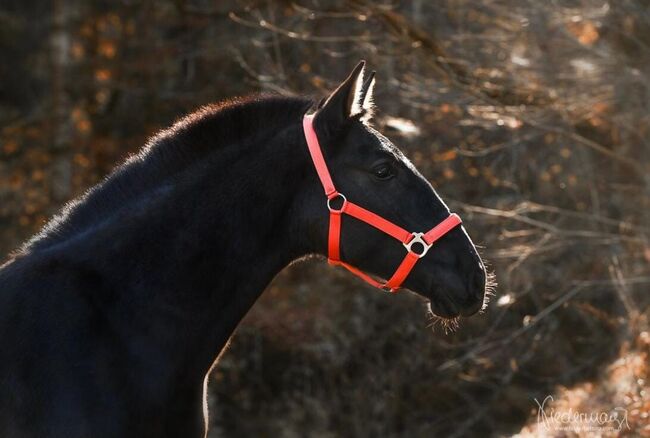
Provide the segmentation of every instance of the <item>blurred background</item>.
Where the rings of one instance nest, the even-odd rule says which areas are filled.
[[[212,436],[329,436],[591,436],[592,432],[548,430],[537,422],[538,401],[552,394],[556,411],[611,412],[617,407],[626,409],[628,429],[596,432],[606,436],[650,436],[649,352],[650,256],[650,2],[644,0],[449,0],[427,1],[241,0],[1,1],[0,14],[0,253],[7,254],[32,234],[67,201],[98,181],[160,128],[205,103],[256,92],[325,96],[362,57],[378,72],[376,125],[401,147],[461,217],[496,275],[499,286],[486,313],[463,321],[451,334],[428,319],[423,302],[409,292],[390,297],[371,289],[352,276],[321,261],[301,262],[283,271],[244,320],[213,373],[210,390]]]

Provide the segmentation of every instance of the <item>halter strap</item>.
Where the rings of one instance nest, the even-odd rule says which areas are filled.
[[[397,292],[404,281],[408,276],[419,259],[424,257],[435,241],[439,239],[462,222],[459,216],[453,213],[426,233],[410,232],[386,219],[350,201],[342,194],[337,191],[326,163],[313,124],[314,115],[305,115],[303,119],[303,129],[309,152],[326,196],[327,207],[330,212],[328,239],[328,260],[330,264],[341,266],[373,286],[392,292]],[[397,240],[405,247],[407,254],[391,277],[386,282],[381,282],[359,269],[345,262],[340,259],[340,245],[342,217],[344,213],[351,216],[383,232]],[[333,206],[332,202],[340,197],[342,204],[338,209]],[[422,250],[418,252],[412,249],[414,244],[422,245]]]

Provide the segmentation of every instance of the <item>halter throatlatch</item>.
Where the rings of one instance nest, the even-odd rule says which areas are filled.
[[[461,223],[460,217],[453,213],[440,223],[426,233],[418,232],[410,232],[374,213],[356,205],[336,190],[322,152],[313,124],[314,115],[305,115],[303,121],[304,133],[310,154],[327,198],[327,207],[330,212],[328,246],[328,260],[330,264],[342,266],[375,287],[392,292],[396,292],[407,277],[419,259],[425,256],[433,244],[437,240]],[[407,254],[392,276],[386,282],[380,282],[364,272],[340,259],[340,247],[341,221],[344,213],[370,225],[400,241],[406,250]],[[332,204],[337,200],[341,205],[337,208]]]

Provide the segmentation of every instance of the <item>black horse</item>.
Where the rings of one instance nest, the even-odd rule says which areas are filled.
[[[307,148],[301,122],[306,112],[316,111],[315,128],[335,183],[349,199],[410,230],[428,230],[450,215],[447,206],[401,152],[368,124],[373,81],[363,85],[363,62],[320,106],[305,98],[265,97],[236,100],[200,109],[152,138],[141,151],[127,160],[104,181],[70,203],[0,269],[0,437],[196,437],[205,435],[207,417],[205,394],[208,373],[236,326],[273,277],[292,261],[308,254],[327,253],[328,214],[322,189]],[[429,300],[433,312],[447,318],[472,315],[483,307],[486,271],[462,225],[440,238],[403,283]],[[405,255],[404,247],[389,236],[353,218],[344,219],[341,252],[343,259],[379,276],[389,277]]]

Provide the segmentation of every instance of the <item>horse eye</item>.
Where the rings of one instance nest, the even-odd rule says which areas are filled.
[[[374,168],[372,172],[374,176],[378,179],[382,180],[386,180],[392,178],[395,174],[394,170],[390,164],[380,164]]]

